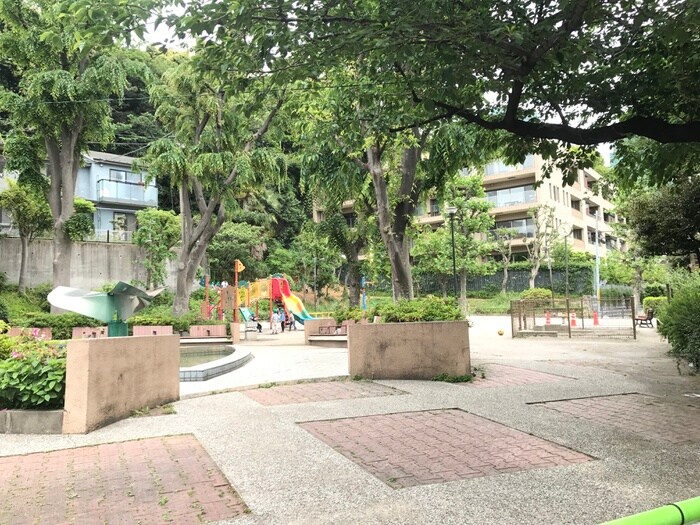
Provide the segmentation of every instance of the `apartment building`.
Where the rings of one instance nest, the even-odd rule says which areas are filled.
[[[130,241],[136,226],[136,212],[149,207],[156,207],[158,194],[156,186],[152,183],[145,184],[146,172],[137,173],[132,170],[133,157],[93,151],[83,155],[83,162],[77,174],[75,195],[91,201],[95,204],[97,210],[94,214],[95,240],[111,242]],[[11,218],[8,213],[0,208],[0,233],[4,232],[12,235]],[[0,192],[7,187],[6,179],[16,179],[16,174],[4,171],[4,159],[0,158]]]
[[[603,197],[600,187],[601,176],[593,169],[580,170],[574,185],[564,186],[561,172],[555,171],[547,179],[543,175],[543,159],[530,154],[522,164],[511,166],[499,161],[490,162],[484,169],[484,181],[487,198],[493,205],[491,212],[494,216],[496,228],[512,228],[521,235],[512,241],[514,259],[523,258],[527,252],[526,241],[534,235],[534,223],[528,214],[531,209],[540,205],[548,205],[554,209],[555,226],[561,235],[569,234],[568,240],[573,249],[594,254],[596,250],[595,241],[597,227],[599,240],[598,253],[602,258],[611,250],[626,250],[624,242],[615,235],[612,225],[620,219],[612,212],[612,203]],[[433,198],[428,200],[418,209],[417,222],[436,226],[444,222],[443,210],[444,204]]]

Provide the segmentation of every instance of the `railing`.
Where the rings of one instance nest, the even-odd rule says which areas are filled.
[[[97,202],[123,202],[136,203],[153,206],[157,205],[157,190],[154,184],[146,185],[142,183],[118,181],[106,179],[102,179],[97,182]]]
[[[116,243],[133,243],[133,231],[98,230],[96,229],[95,233],[85,238],[86,241]]]

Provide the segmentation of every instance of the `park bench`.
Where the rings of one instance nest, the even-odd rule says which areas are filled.
[[[653,328],[654,310],[648,309],[645,315],[635,317],[635,324],[640,327],[649,327]]]

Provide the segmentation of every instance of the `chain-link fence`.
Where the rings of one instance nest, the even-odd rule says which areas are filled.
[[[512,337],[590,337],[619,339],[636,338],[636,330],[634,316],[633,298],[602,299],[599,303],[594,296],[579,298],[536,300],[519,300],[510,302]]]

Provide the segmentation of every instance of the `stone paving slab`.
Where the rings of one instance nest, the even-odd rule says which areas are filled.
[[[639,435],[645,438],[675,444],[700,442],[700,409],[690,404],[682,405],[664,402],[653,396],[632,393],[626,394],[556,401],[541,403],[545,408],[587,420],[614,426]]]
[[[486,377],[482,378],[476,375],[472,383],[464,383],[467,385],[478,388],[486,388],[508,386],[514,386],[570,380],[571,378],[515,367],[491,363],[482,365]]]
[[[363,398],[404,394],[404,392],[382,385],[368,381],[333,381],[331,382],[304,383],[293,385],[284,385],[245,391],[245,395],[263,405],[269,406],[350,399],[357,398]]]
[[[467,479],[532,469],[578,464],[591,461],[589,456],[475,415],[456,409],[401,413],[301,423],[302,427],[346,457],[359,465],[393,488],[399,488]]]
[[[0,525],[107,524],[135,524],[146,525],[167,523],[194,524],[231,518],[247,513],[247,507],[194,436],[181,435],[130,441],[20,456],[0,457]]]

